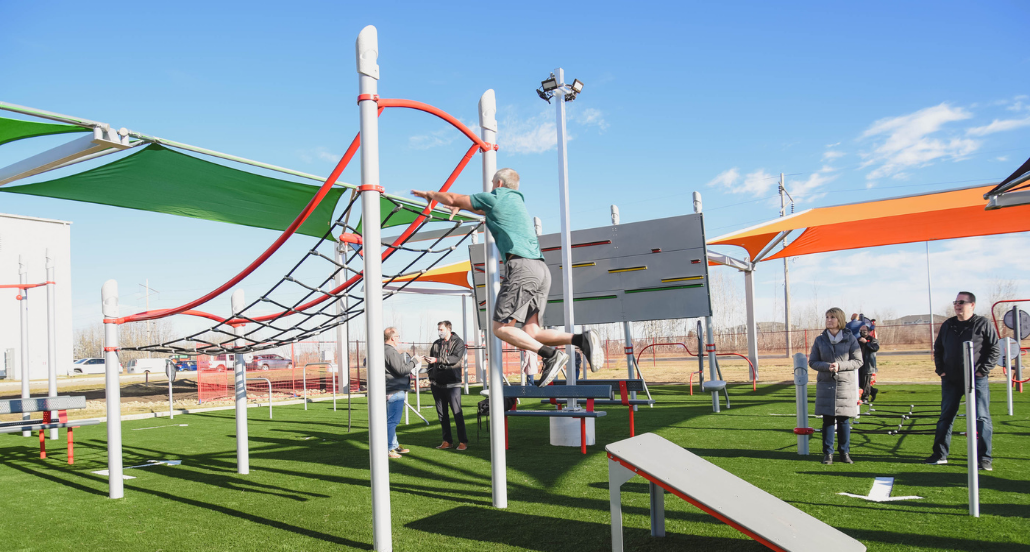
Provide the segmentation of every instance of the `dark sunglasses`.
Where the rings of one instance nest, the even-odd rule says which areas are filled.
[[[956,301],[953,301],[953,305],[956,306],[960,306],[968,303],[969,304],[973,304],[973,302],[971,301],[960,300]]]

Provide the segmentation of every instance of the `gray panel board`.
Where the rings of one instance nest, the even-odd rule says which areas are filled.
[[[786,550],[801,552],[838,552],[863,551],[867,548],[855,539],[759,488],[669,441],[652,433],[646,433],[635,437],[607,445],[605,450],[623,460],[734,523]]]
[[[86,407],[86,400],[84,396],[59,396],[55,397],[41,397],[25,399],[14,399],[0,400],[0,414],[25,413],[75,409],[82,409]]]
[[[572,245],[611,242],[572,248],[574,270],[575,318],[577,324],[589,324],[701,317],[711,315],[708,281],[708,266],[704,238],[702,215],[696,214],[573,231]],[[549,302],[542,322],[543,326],[564,326],[560,261],[561,250],[543,252],[552,280]],[[485,301],[485,276],[481,271],[484,261],[484,245],[470,245],[470,255],[477,309],[484,309],[480,304]],[[560,247],[560,237],[557,233],[538,237],[542,249]],[[642,292],[631,292],[639,289],[672,287],[697,284],[701,287]],[[477,319],[481,329],[488,318],[486,311],[479,311]],[[646,270],[610,273],[611,270],[644,266]],[[662,282],[667,279],[701,277],[696,280]],[[582,263],[595,263],[586,267],[575,267]],[[613,296],[605,299],[590,298]]]

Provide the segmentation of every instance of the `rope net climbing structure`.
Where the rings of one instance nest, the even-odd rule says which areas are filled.
[[[176,308],[144,312],[115,319],[105,319],[105,323],[134,323],[180,315],[201,317],[215,321],[213,325],[172,340],[123,349],[178,354],[225,354],[250,353],[312,339],[364,313],[362,257],[372,250],[362,242],[360,227],[366,220],[352,226],[361,194],[369,186],[349,186],[352,192],[341,212],[322,237],[273,285],[243,308],[224,317],[199,309],[241,282],[266,262],[296,231],[324,198],[360,147],[359,133],[323,185],[294,221],[270,247],[235,277],[206,295]],[[406,225],[405,230],[393,241],[380,243],[376,250],[383,262],[384,298],[388,299],[418,280],[417,276],[431,270],[467,241],[472,234],[481,230],[482,218],[472,215],[450,216],[449,210],[437,209],[435,202],[426,204],[386,194],[380,187],[373,187],[380,194],[381,228]],[[386,107],[408,108],[425,112],[446,120],[474,142],[441,187],[439,191],[447,191],[477,152],[497,149],[497,145],[485,143],[457,119],[434,107],[414,101],[376,98],[380,116]],[[434,230],[432,239],[417,242],[427,247],[414,246],[413,236],[429,227]]]

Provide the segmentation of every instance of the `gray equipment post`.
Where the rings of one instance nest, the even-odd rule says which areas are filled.
[[[494,237],[487,227],[485,231],[485,243],[486,255],[484,267],[487,296],[484,332],[488,349],[489,375],[491,472],[492,500],[493,506],[499,508],[507,508],[506,465],[506,455],[504,438],[503,381],[503,362],[501,341],[494,335],[491,326],[492,314],[496,303],[500,285],[498,269],[499,263],[499,254]],[[479,117],[482,140],[489,144],[496,144],[497,138],[496,103],[494,90],[487,90],[482,96],[479,103]],[[496,153],[493,149],[482,152],[482,175],[484,192],[490,192],[493,187],[492,181],[497,169]]]
[[[335,378],[339,383],[336,388],[346,385],[348,398],[348,433],[350,432],[351,422],[351,405],[349,347],[349,322],[344,322],[336,327],[337,357],[337,373]],[[335,279],[335,286],[339,288],[345,281],[345,271],[341,268],[346,260],[347,244],[340,241],[334,249],[334,258],[339,267]],[[344,294],[336,303],[338,316],[345,317],[348,309],[348,298],[344,289]],[[335,390],[334,392],[334,410],[335,408]],[[343,378],[346,372],[345,384]]]
[[[1005,371],[1006,375],[1007,405],[1008,416],[1014,416],[1013,403],[1013,385],[1012,381],[1013,377],[1012,352],[1015,341],[1011,338],[1007,337],[1003,339]],[[1019,356],[1019,350],[1017,346],[1015,355]]]
[[[48,397],[57,397],[57,363],[56,342],[57,338],[56,329],[56,309],[55,270],[52,258],[48,248],[46,254],[46,277],[47,311],[48,345],[47,355],[48,363]],[[58,439],[58,428],[51,428],[49,439],[54,440]],[[51,420],[57,420],[58,412],[51,412]]]
[[[175,377],[175,366],[170,361],[166,359],[166,374],[168,378],[168,391],[169,413],[169,419],[174,419],[174,413],[173,388],[173,384]]]
[[[114,321],[119,317],[118,288],[115,280],[107,280],[102,287],[102,310],[104,318],[104,343],[107,428],[107,453],[109,480],[109,498],[118,499],[124,497],[120,403],[120,390],[118,348],[118,324]]]
[[[30,399],[30,373],[28,327],[29,322],[28,311],[28,301],[27,274],[22,258],[20,254],[18,258],[19,268],[19,282],[22,286],[19,290],[20,342],[21,346],[20,355],[21,377],[21,399]],[[30,418],[30,413],[23,413],[22,419],[27,422]],[[31,431],[23,431],[23,437],[31,437]]]
[[[966,391],[965,395],[966,405],[967,468],[968,474],[967,480],[968,490],[969,514],[974,517],[979,517],[979,498],[977,438],[977,414],[976,405],[974,345],[972,341],[965,341],[963,345],[964,377]]]
[[[246,367],[244,355],[238,352],[234,356],[235,360],[234,371],[237,462],[237,474],[249,474],[249,442],[247,412]],[[231,297],[231,310],[233,319],[245,309],[244,290],[235,290]],[[234,327],[234,332],[237,337],[234,344],[237,348],[245,346],[242,337],[244,329],[242,325]]]
[[[628,378],[633,379],[635,375],[634,372],[634,361],[631,322],[623,321],[623,327],[625,344],[624,348],[624,352],[627,358]],[[618,225],[620,222],[620,213],[618,207],[614,204],[610,206],[611,220],[613,225]],[[631,399],[636,400],[636,393],[634,390],[631,394]],[[634,411],[638,411],[638,407],[635,405],[631,407]]]
[[[380,201],[382,194],[380,183],[379,159],[377,87],[379,78],[377,29],[371,25],[362,29],[356,42],[356,58],[359,86],[361,183],[362,233],[364,248],[365,316],[366,322],[370,465],[373,523],[373,545],[375,550],[386,552],[392,551],[391,515],[386,412],[384,337],[383,333]]]
[[[807,359],[804,353],[797,353],[793,356],[794,368],[794,380],[796,388],[796,407],[797,411],[796,424],[796,428],[800,428],[805,429],[809,428],[808,413],[808,372]],[[797,438],[798,455],[809,455],[809,443],[810,435],[798,433]]]
[[[467,295],[461,295],[462,313],[462,339],[466,346],[468,346],[467,319]],[[463,372],[464,390],[466,395],[469,395],[468,361],[467,348],[463,359]]]
[[[1021,329],[1020,311],[1017,304],[1013,306],[1012,312],[1013,316],[1013,325],[1014,337],[1017,343],[1021,345],[1022,336]],[[1015,357],[1015,369],[1016,379],[1023,380],[1021,354],[1017,354]]]

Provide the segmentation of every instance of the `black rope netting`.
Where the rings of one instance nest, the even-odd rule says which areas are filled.
[[[130,350],[192,355],[205,354],[251,353],[311,339],[352,319],[364,312],[364,296],[353,293],[362,283],[364,245],[348,245],[342,264],[334,260],[336,243],[331,237],[343,234],[358,234],[357,230],[347,224],[349,214],[360,196],[353,193],[347,206],[325,234],[287,273],[264,294],[230,317],[206,329],[169,341],[143,346],[122,348]],[[384,286],[392,284],[400,277],[407,278],[390,290],[384,290],[384,300],[400,292],[426,272],[432,269],[467,240],[484,223],[469,216],[450,222],[445,212],[433,211],[420,222],[405,241],[397,244],[383,243],[376,253],[393,250],[409,253],[407,261],[395,254],[383,261]],[[425,249],[404,245],[429,223],[450,226]],[[424,213],[424,207],[405,203],[383,195],[394,206],[381,221],[382,227],[387,227],[394,216],[403,211],[419,216]],[[301,268],[314,268],[311,263],[328,266],[328,275],[318,283],[300,276]],[[336,278],[340,275],[345,283],[353,279],[345,288],[337,290]],[[271,306],[281,310],[271,315],[258,312]],[[280,296],[303,292],[299,299],[287,300]],[[444,240],[458,238],[454,245],[440,247]],[[387,273],[388,261],[396,261],[388,264],[403,267]],[[346,307],[338,310],[338,305],[345,299]],[[426,267],[415,271],[412,267],[421,264]],[[316,269],[319,274],[327,274],[322,269]],[[236,335],[237,325],[243,330]]]

